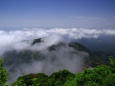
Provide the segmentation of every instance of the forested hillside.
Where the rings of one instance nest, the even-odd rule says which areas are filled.
[[[52,74],[48,76],[43,73],[40,73],[36,74],[32,73],[27,75],[21,76],[17,79],[17,81],[11,84],[5,85],[6,80],[7,82],[8,76],[6,71],[3,67],[3,59],[0,59],[0,86],[94,86],[92,85],[97,86],[114,86],[115,84],[115,59],[113,57],[109,57],[110,63],[110,65],[100,65],[95,67],[91,69],[87,68],[85,69],[81,72],[74,74],[70,72],[67,70],[59,70],[59,71]]]
[[[79,43],[75,42],[67,42],[69,43],[63,42],[59,42],[50,46],[47,47],[44,43],[47,43],[41,38],[37,38],[39,39],[35,39],[31,42],[30,42],[27,40],[21,41],[25,43],[28,42],[29,42],[31,46],[30,45],[31,49],[25,49],[21,50],[11,49],[6,51],[1,57],[5,58],[4,59],[4,64],[3,66],[8,72],[9,77],[8,82],[11,83],[15,81],[18,77],[32,73],[43,73],[48,75],[48,76],[55,72],[59,70],[61,70],[65,69],[75,74],[76,73],[81,71],[85,68],[91,68],[95,67],[99,65],[109,65],[109,61],[108,56],[110,56],[106,53],[102,51],[93,51],[87,48],[83,45]],[[39,50],[41,48],[45,47],[45,49]],[[32,48],[36,47],[35,48],[35,49]],[[36,50],[37,48],[38,50]]]

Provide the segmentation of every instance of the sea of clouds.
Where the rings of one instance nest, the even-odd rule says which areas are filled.
[[[42,72],[49,75],[54,72],[63,69],[67,69],[72,72],[75,73],[81,71],[83,67],[84,63],[84,58],[88,57],[88,53],[75,50],[74,49],[67,46],[66,47],[62,47],[56,50],[51,52],[46,49],[51,46],[60,42],[65,42],[67,43],[73,40],[76,40],[84,38],[89,38],[87,39],[93,38],[97,39],[99,37],[103,35],[115,35],[115,30],[106,29],[106,30],[89,29],[79,28],[55,28],[47,29],[37,28],[33,28],[27,29],[29,28],[23,28],[25,29],[11,30],[10,31],[4,30],[0,30],[0,56],[2,56],[6,51],[15,50],[19,52],[25,50],[30,50],[33,52],[39,51],[47,57],[42,61],[36,60],[32,60],[31,63],[27,64],[23,64],[16,67],[13,68],[15,68],[15,72],[11,72],[10,69],[17,63],[11,63],[14,65],[5,65],[5,68],[8,70],[9,74],[9,82],[12,82],[16,80],[16,78],[25,74],[33,73],[37,73]],[[42,43],[36,44],[32,46],[32,43],[34,39],[38,39],[36,38],[42,38],[42,40],[45,40]],[[56,59],[52,61],[52,58],[54,58]],[[11,61],[10,57],[7,59],[10,59]],[[74,53],[74,54],[72,53],[73,51]]]
[[[46,39],[44,40],[44,44],[40,45],[42,46],[38,48],[41,49],[47,48],[47,47],[57,43],[60,41],[68,42],[72,40],[73,39],[78,40],[76,39],[89,38],[97,38],[102,35],[115,35],[115,30],[100,30],[92,29],[76,28],[66,28],[68,29],[62,28],[58,28],[46,29],[34,28],[30,29],[24,28],[25,29],[17,30],[12,30],[14,31],[10,30],[11,31],[0,30],[0,54],[1,54],[5,51],[11,49],[23,50],[24,49],[36,49],[36,47],[31,47],[30,44],[32,43],[33,39],[40,38]],[[23,42],[21,41],[25,41],[26,40],[29,42]]]

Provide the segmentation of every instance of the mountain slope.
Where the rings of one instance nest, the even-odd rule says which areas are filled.
[[[41,50],[31,50],[27,49],[19,51],[20,50],[10,50],[5,52],[2,56],[4,59],[4,66],[7,70],[9,72],[9,76],[11,81],[14,81],[20,76],[31,73],[31,72],[35,73],[42,72],[48,74],[50,74],[54,72],[59,70],[66,69],[74,73],[78,72],[82,70],[87,67],[89,68],[94,67],[98,65],[104,64],[108,64],[108,54],[104,53],[106,52],[98,51],[92,51],[81,44],[76,42],[64,43],[65,42],[60,42],[55,44],[54,44],[50,46],[45,49]],[[41,44],[44,44],[44,40],[40,38],[36,39],[34,39],[30,47],[34,47],[39,48],[38,46],[44,46]],[[16,77],[11,77],[14,76]]]

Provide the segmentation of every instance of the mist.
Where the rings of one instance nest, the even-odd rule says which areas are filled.
[[[25,63],[21,62],[23,63],[19,63],[17,66],[18,61],[14,61],[10,66],[6,66],[4,67],[8,70],[9,74],[9,81],[10,83],[14,81],[20,76],[31,73],[44,73],[48,75],[52,74],[54,72],[64,69],[66,69],[74,73],[79,72],[83,69],[84,63],[84,58],[87,58],[88,57],[88,53],[84,52],[77,51],[72,48],[65,46],[67,47],[61,47],[58,49],[54,51],[50,51],[46,50],[40,52],[42,56],[46,58],[39,59],[39,56],[38,59],[31,59],[31,60],[28,64],[25,60]]]
[[[4,65],[4,66],[7,70],[9,73],[9,78],[8,83],[14,82],[18,77],[26,74],[33,73],[44,73],[48,75],[52,74],[52,73],[62,69],[66,69],[74,73],[78,72],[82,70],[84,65],[84,59],[88,57],[89,55],[87,52],[79,51],[67,46],[67,44],[73,40],[76,40],[85,38],[89,39],[92,38],[96,39],[101,36],[104,35],[115,35],[115,30],[99,30],[93,29],[75,28],[59,28],[45,29],[35,28],[29,29],[25,28],[27,29],[16,30],[10,31],[0,30],[0,56],[5,59],[6,62],[11,63],[11,65]],[[29,62],[23,61],[23,58],[15,57],[11,58],[10,56],[6,58],[4,55],[11,51],[12,52],[16,51],[16,54],[20,54],[22,52],[28,51],[28,50],[32,53],[30,57],[34,57],[34,53],[38,54],[40,55],[36,55],[37,57],[29,59],[30,59]],[[49,51],[48,48],[59,43],[60,42],[65,42],[66,44],[65,46],[58,47],[54,50],[53,51]],[[38,38],[42,38],[43,42],[37,43],[33,45],[32,44],[33,40]]]
[[[0,55],[4,53],[7,50],[15,49],[17,50],[30,49],[34,48],[34,46],[32,47],[30,46],[33,40],[34,39],[38,38],[42,38],[46,40],[45,41],[43,45],[40,49],[44,46],[47,47],[59,42],[60,41],[68,42],[72,40],[72,39],[76,39],[76,40],[84,38],[90,39],[91,38],[97,38],[102,35],[115,35],[115,30],[100,30],[92,29],[76,28],[69,28],[63,29],[65,28],[60,28],[44,29],[34,28],[30,29],[24,28],[26,29],[16,30],[10,31],[0,30],[0,51],[1,49]],[[37,45],[35,48],[38,47]],[[25,42],[26,41],[28,42]]]

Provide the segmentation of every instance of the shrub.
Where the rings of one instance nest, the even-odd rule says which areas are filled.
[[[8,77],[8,73],[7,72],[3,67],[3,61],[4,63],[3,59],[0,59],[0,85],[6,84],[4,83],[7,81]]]
[[[63,86],[64,83],[68,80],[72,78],[74,78],[74,74],[70,72],[67,70],[63,70],[56,72],[51,75],[46,79],[45,78],[44,82],[42,82],[40,86]],[[45,85],[42,85],[43,84]]]
[[[40,84],[42,80],[47,77],[45,74],[41,73],[36,74],[32,73],[31,74],[25,75],[18,78],[16,82],[11,85],[13,86],[17,86],[15,85],[20,86],[30,86],[35,85],[35,86],[39,84],[39,82]]]
[[[84,71],[76,74],[74,79],[69,82],[67,82],[63,85],[66,86],[114,86],[115,84],[115,64],[114,66],[115,62],[115,59],[113,58],[111,59],[110,60],[111,66],[101,65],[96,67],[92,69],[84,69]]]

